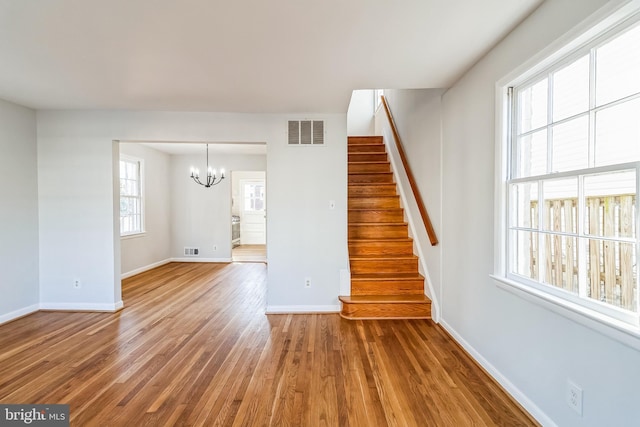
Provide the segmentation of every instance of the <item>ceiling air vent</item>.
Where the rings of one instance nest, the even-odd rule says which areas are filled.
[[[288,145],[324,145],[324,121],[313,120],[302,120],[300,121],[288,121]]]

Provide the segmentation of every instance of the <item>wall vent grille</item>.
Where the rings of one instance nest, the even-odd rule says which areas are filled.
[[[306,146],[317,145],[324,145],[324,121],[318,120],[302,120],[298,121],[288,121],[288,145],[302,145]]]
[[[184,250],[184,255],[187,256],[199,256],[199,248],[187,247],[185,247]]]

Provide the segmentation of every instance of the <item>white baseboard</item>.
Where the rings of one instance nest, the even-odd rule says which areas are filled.
[[[35,304],[1,315],[0,316],[0,325],[11,321],[19,318],[33,313],[39,310],[39,304]]]
[[[445,320],[441,319],[440,324],[484,369],[497,382],[523,407],[542,425],[552,427],[557,427],[556,423],[530,399],[518,388],[510,381],[493,365],[487,360],[470,344],[465,340]]]
[[[115,312],[124,307],[122,300],[113,304],[89,303],[51,303],[41,302],[39,308],[41,310],[64,311],[78,311],[101,312]]]
[[[184,257],[182,258],[171,258],[170,261],[173,262],[182,262],[203,263],[228,263],[232,262],[232,258],[210,258],[188,257]]]
[[[340,305],[287,305],[285,306],[267,306],[266,310],[266,314],[297,314],[320,313],[339,313],[341,309]]]
[[[132,270],[128,272],[124,273],[121,274],[121,279],[125,279],[144,272],[171,262],[171,259],[166,259],[161,261],[160,261]]]

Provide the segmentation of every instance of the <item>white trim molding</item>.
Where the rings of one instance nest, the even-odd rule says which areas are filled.
[[[324,313],[339,313],[341,309],[340,305],[285,305],[283,306],[267,306],[266,310],[266,314],[301,314]]]
[[[39,304],[35,304],[10,312],[0,316],[0,325],[10,322],[17,319],[31,314],[37,312],[40,308]]]
[[[136,275],[147,271],[160,266],[167,264],[171,262],[171,259],[166,259],[132,270],[121,274],[121,279],[125,279]]]
[[[123,301],[111,304],[97,303],[40,303],[39,309],[47,311],[76,311],[99,312],[116,312],[124,307]]]
[[[203,258],[181,257],[179,258],[172,258],[168,261],[173,262],[181,262],[202,263],[231,263],[233,258]]]
[[[445,320],[441,319],[440,324],[474,360],[524,408],[534,418],[542,425],[549,427],[557,427],[557,424],[539,407],[530,399],[491,363],[486,359],[450,325]]]

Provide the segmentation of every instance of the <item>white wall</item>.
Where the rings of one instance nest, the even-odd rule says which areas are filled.
[[[349,136],[365,136],[374,135],[374,110],[375,106],[373,90],[353,90],[347,114],[347,131]]]
[[[640,415],[638,386],[640,382],[640,352],[604,335],[499,288],[489,276],[494,270],[494,234],[495,118],[495,83],[516,68],[604,4],[604,0],[548,0],[443,95],[443,170],[442,243],[443,271],[442,320],[444,326],[471,350],[545,425],[574,426],[626,426],[637,425]],[[573,412],[565,402],[567,378],[584,388],[582,418]]]
[[[269,248],[268,289],[267,301],[272,311],[284,307],[290,309],[339,310],[338,301],[340,270],[347,268],[346,221],[346,114],[272,115],[216,113],[137,112],[115,111],[37,111],[38,124],[40,228],[40,284],[44,300],[61,305],[65,302],[81,305],[101,304],[105,307],[114,307],[120,299],[119,270],[120,254],[119,239],[114,240],[114,204],[114,159],[113,140],[267,142],[267,190],[269,197],[269,215],[267,219],[267,244]],[[286,127],[287,119],[325,119],[325,146],[289,147],[286,143]],[[72,282],[75,277],[82,279],[83,288],[73,289]],[[312,277],[312,288],[304,288],[304,277]],[[329,210],[329,200],[336,200],[336,210]]]
[[[171,163],[172,225],[171,258],[184,258],[184,247],[198,247],[200,251],[199,259],[231,261],[231,170],[266,170],[266,155],[241,155],[217,154],[211,158],[212,166],[218,169],[223,168],[227,171],[226,177],[221,183],[210,188],[205,188],[194,183],[189,174],[190,167],[195,166],[204,172],[204,155],[173,155]]]
[[[125,277],[144,270],[150,267],[166,261],[170,258],[171,229],[170,216],[171,211],[170,200],[170,169],[171,155],[140,144],[122,142],[119,147],[120,154],[134,157],[143,160],[144,181],[144,202],[145,234],[121,237],[121,267],[122,273]]]
[[[442,183],[441,164],[441,96],[444,90],[438,89],[413,89],[411,90],[385,90],[384,94],[392,113],[412,171],[436,234],[440,238],[441,230]],[[440,301],[441,268],[441,245],[432,246],[430,242],[416,204],[408,203],[404,206],[413,220],[415,232],[412,236],[421,249],[426,267],[426,271],[435,295],[431,296],[437,301]],[[408,181],[402,185],[413,203],[413,198]],[[395,141],[388,137],[391,148],[395,149]],[[383,121],[387,121],[385,114]]]
[[[114,149],[112,141],[92,134],[82,135],[84,123],[80,121],[71,125],[71,129],[50,129],[47,113],[38,112],[38,189],[40,244],[40,300],[42,308],[59,309],[92,309],[115,310],[119,302],[119,281],[120,271],[116,271],[116,260],[120,263],[119,239],[114,240],[114,233],[119,227],[114,214]],[[80,280],[81,288],[74,288],[74,280]]]
[[[38,278],[38,215],[37,184],[36,115],[35,111],[1,100],[0,102],[0,280],[0,323],[10,320],[38,309],[39,295]]]

